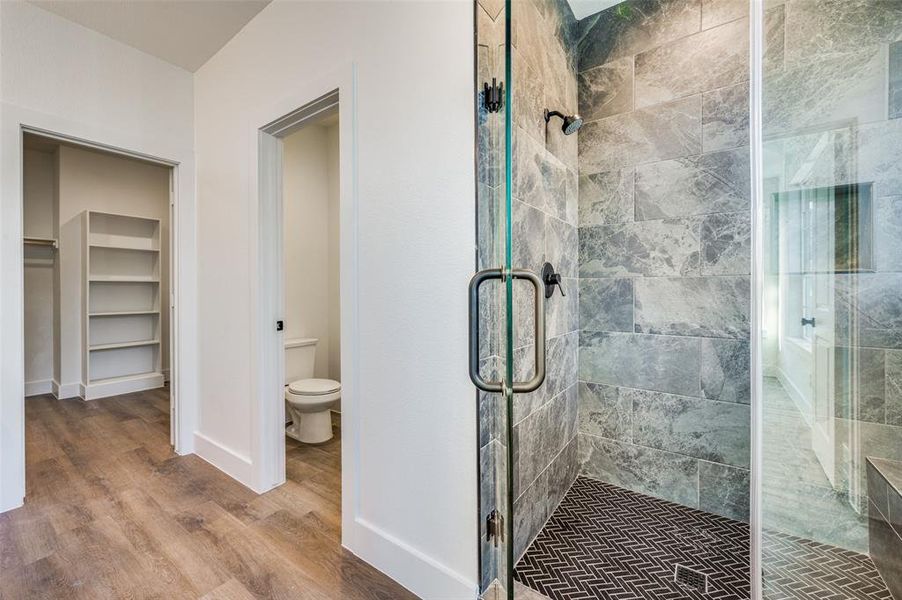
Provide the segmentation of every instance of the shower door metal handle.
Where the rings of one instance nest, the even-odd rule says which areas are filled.
[[[504,280],[506,271],[499,268],[479,271],[472,278],[469,285],[469,323],[470,333],[469,356],[469,376],[478,389],[488,392],[499,393],[504,391],[503,382],[486,382],[481,376],[479,366],[480,320],[479,307],[479,289],[484,282],[491,279]],[[532,283],[534,290],[534,305],[535,341],[534,346],[535,368],[534,376],[526,382],[513,382],[510,389],[515,393],[527,393],[538,389],[544,381],[546,373],[545,354],[545,335],[544,284],[539,276],[529,270],[516,269],[509,272],[512,279],[525,279]]]

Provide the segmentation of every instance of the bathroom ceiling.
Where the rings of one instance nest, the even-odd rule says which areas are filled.
[[[606,9],[621,2],[623,0],[568,0],[574,15],[578,20]]]
[[[113,2],[106,0],[28,0],[32,4],[187,70],[194,72],[220,49],[246,24],[268,4],[271,0],[120,0]]]

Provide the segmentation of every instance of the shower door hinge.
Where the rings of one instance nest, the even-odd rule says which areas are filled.
[[[498,547],[504,540],[504,518],[497,510],[493,510],[486,518],[487,541],[493,542],[495,547]]]
[[[483,97],[485,109],[490,113],[494,113],[499,112],[503,105],[504,90],[504,86],[503,82],[497,83],[497,79],[493,77],[491,85],[488,83],[484,83],[484,92]]]

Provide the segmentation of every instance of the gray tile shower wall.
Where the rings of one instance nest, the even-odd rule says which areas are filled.
[[[859,183],[868,190],[874,215],[860,227],[861,245],[872,250],[860,253],[863,268],[845,268],[833,278],[836,380],[834,409],[835,445],[834,488],[850,492],[848,500],[862,512],[868,511],[867,493],[856,494],[855,489],[867,490],[866,456],[902,460],[902,405],[900,401],[902,353],[902,237],[902,122],[900,112],[902,69],[902,3],[849,0],[842,2],[817,2],[810,0],[789,0],[769,4],[765,11],[764,116],[765,185],[772,190],[781,192]],[[781,369],[781,355],[774,349],[772,358],[765,355],[765,368]],[[818,541],[843,545],[826,536]]]
[[[578,442],[582,473],[632,490],[737,519],[748,520],[750,431],[749,389],[750,281],[750,194],[748,132],[748,0],[631,0],[580,21],[576,29],[579,111],[587,121],[579,134],[578,276],[579,280]]]
[[[519,559],[557,506],[578,474],[577,429],[577,369],[579,308],[578,265],[578,135],[564,136],[558,118],[546,125],[543,114],[546,108],[570,115],[578,111],[576,58],[571,40],[576,22],[566,0],[517,0],[512,3],[512,82],[513,102],[512,241],[514,266],[540,273],[546,260],[563,276],[564,297],[559,291],[546,301],[546,381],[537,392],[515,395],[513,416],[514,478],[514,556]],[[514,339],[514,367],[517,380],[526,380],[532,375],[534,334],[532,288],[527,282],[515,286]]]

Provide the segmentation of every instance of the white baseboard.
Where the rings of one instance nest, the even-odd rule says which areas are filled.
[[[24,387],[26,397],[53,393],[54,388],[52,380],[48,379],[46,380],[42,380],[27,382],[25,382]]]
[[[61,384],[54,380],[51,380],[51,393],[58,399],[62,399],[77,398],[81,397],[81,384],[77,382],[65,384]]]
[[[418,596],[432,600],[465,600],[478,598],[478,583],[452,570],[408,544],[362,519],[358,518],[353,521],[354,532],[348,538],[351,544],[344,547]]]
[[[87,400],[91,400],[151,389],[159,388],[164,385],[163,375],[159,373],[151,373],[119,378],[97,383],[79,384],[81,397]]]
[[[249,458],[198,432],[194,432],[194,453],[204,460],[233,478],[250,489],[254,489],[252,484],[253,480],[253,464]]]
[[[163,369],[162,372],[165,383],[170,381],[170,369]]]

